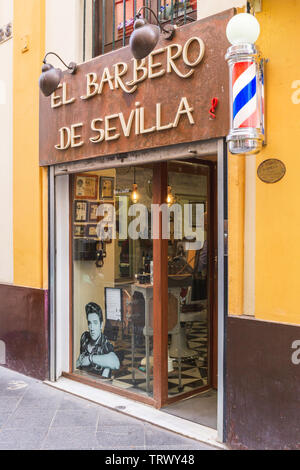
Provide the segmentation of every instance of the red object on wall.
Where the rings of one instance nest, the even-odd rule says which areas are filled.
[[[209,112],[213,119],[217,118],[216,117],[215,113],[217,105],[218,105],[218,100],[219,102],[218,98],[213,98],[211,102],[211,108]]]

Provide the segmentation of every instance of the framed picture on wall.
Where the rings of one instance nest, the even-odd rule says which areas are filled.
[[[85,225],[79,225],[75,224],[74,227],[74,237],[84,237],[85,235]]]
[[[97,202],[89,202],[88,211],[88,221],[91,222],[97,222],[98,217],[97,216],[97,208],[99,207],[99,203]]]
[[[74,221],[77,222],[87,222],[88,220],[88,202],[86,201],[79,201],[75,200],[74,203]]]
[[[88,238],[97,238],[97,234],[96,230],[97,228],[97,224],[88,224],[86,225],[86,229],[85,236]]]
[[[113,199],[114,195],[114,177],[100,177],[100,182],[99,195],[100,199]]]
[[[74,185],[75,199],[90,199],[94,200],[97,199],[98,193],[98,175],[92,175],[80,174],[75,176],[74,181]]]

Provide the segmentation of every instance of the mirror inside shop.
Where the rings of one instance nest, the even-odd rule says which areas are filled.
[[[153,372],[156,365],[153,361],[153,337],[162,333],[154,330],[153,290],[155,283],[153,276],[153,241],[157,228],[156,217],[153,202],[153,164],[74,174],[72,178],[72,194],[73,308],[73,373],[125,390],[149,397],[153,396]],[[168,290],[168,306],[164,314],[168,317],[168,356],[161,359],[167,361],[169,397],[179,396],[188,392],[192,393],[207,387],[209,380],[209,342],[210,330],[208,292],[208,202],[209,170],[208,165],[181,160],[168,162],[166,210],[167,218],[164,238],[167,238]]]

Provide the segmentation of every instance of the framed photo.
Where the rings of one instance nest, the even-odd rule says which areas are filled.
[[[97,224],[88,224],[87,226],[86,224],[86,229],[85,236],[89,238],[97,238],[97,234],[96,230],[97,228]]]
[[[75,176],[75,199],[89,199],[96,200],[98,195],[98,175],[92,175],[80,174]]]
[[[98,218],[97,213],[97,208],[99,207],[99,203],[93,202],[89,202],[88,211],[88,221],[91,222],[97,222]]]
[[[79,225],[75,224],[74,227],[74,237],[84,237],[85,235],[85,225]]]
[[[99,196],[100,199],[113,199],[114,195],[114,177],[100,177],[100,181]]]
[[[106,287],[105,290],[105,299],[106,319],[109,320],[118,321],[122,321],[123,312],[122,305],[122,289],[120,288],[114,288]]]
[[[86,201],[79,201],[75,200],[74,203],[74,222],[87,222],[88,220],[88,202]]]

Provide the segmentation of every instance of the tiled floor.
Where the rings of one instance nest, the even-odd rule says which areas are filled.
[[[186,325],[186,335],[188,347],[194,351],[198,351],[198,355],[194,358],[188,358],[182,359],[181,368],[181,389],[179,386],[178,360],[173,359],[173,371],[169,373],[168,380],[168,390],[169,396],[173,396],[205,387],[207,384],[208,370],[207,366],[208,348],[208,328],[207,321],[198,321],[196,322],[191,322]],[[119,343],[115,351],[121,350],[124,355],[121,369],[115,372],[112,378],[104,380],[119,388],[130,390],[142,394],[146,394],[146,374],[138,368],[146,355],[145,346],[145,339],[142,335],[138,344],[142,344],[135,347],[134,360],[134,381],[132,373],[132,357],[131,336],[125,335],[121,344]],[[152,391],[152,374],[150,377],[150,394]],[[76,373],[82,375],[81,370]],[[103,382],[103,377],[98,379]],[[92,378],[98,378],[95,374]]]
[[[119,450],[126,449],[132,450],[145,449],[207,450],[212,448],[204,444],[191,440],[136,419],[103,407],[48,386],[39,381],[19,374],[0,366],[0,449],[91,449],[115,449]]]

